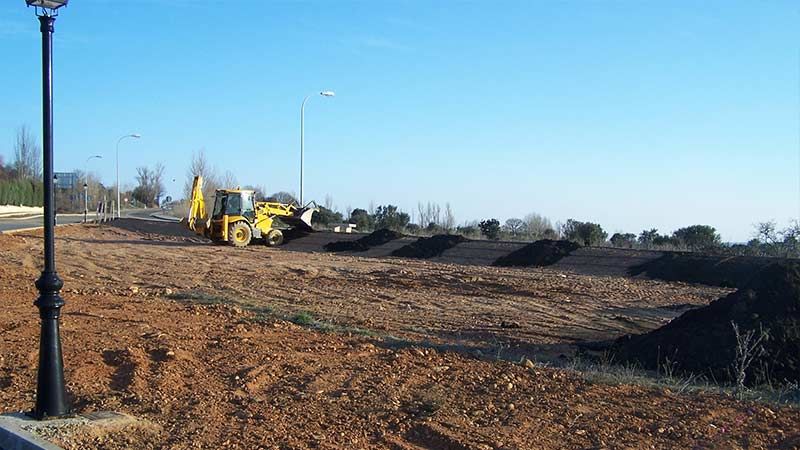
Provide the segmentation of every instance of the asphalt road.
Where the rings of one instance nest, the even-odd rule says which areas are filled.
[[[0,232],[21,229],[37,227],[43,227],[43,216],[35,216],[30,218],[18,219],[0,219]],[[59,224],[78,223],[82,221],[84,217],[82,215],[78,216],[69,215],[67,216],[57,216],[57,223]]]
[[[6,219],[0,218],[0,232],[29,228],[38,227],[43,227],[43,216],[33,216],[29,218]],[[144,210],[130,210],[122,212],[122,216],[132,218],[152,220],[159,220],[152,217],[151,214],[162,212],[160,209],[146,209]],[[63,224],[80,223],[83,219],[83,215],[57,215],[57,224]],[[95,218],[93,213],[88,216],[91,219]]]

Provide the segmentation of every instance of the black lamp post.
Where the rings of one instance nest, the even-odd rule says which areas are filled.
[[[41,321],[41,325],[36,403],[32,415],[38,419],[57,417],[69,414],[70,410],[66,397],[62,354],[59,327],[60,312],[64,302],[58,293],[64,284],[56,272],[55,263],[54,228],[55,210],[54,206],[52,108],[52,36],[57,9],[68,4],[68,0],[26,0],[26,5],[35,7],[41,25],[42,41],[43,120],[43,134],[44,226],[44,269],[35,284],[40,294],[34,304],[38,307]]]

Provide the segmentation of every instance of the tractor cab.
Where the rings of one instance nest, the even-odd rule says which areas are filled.
[[[246,218],[252,223],[255,219],[256,214],[255,209],[255,198],[254,191],[242,190],[216,190],[214,207],[211,215],[212,220],[220,220],[224,216],[242,216]]]

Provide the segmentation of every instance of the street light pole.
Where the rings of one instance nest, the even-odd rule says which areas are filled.
[[[88,164],[90,160],[96,158],[100,159],[103,157],[100,155],[94,155],[87,158],[85,165],[85,169],[84,196],[85,203],[84,214],[84,223],[88,222],[87,221],[88,209]]]
[[[125,135],[119,138],[116,145],[116,174],[117,208],[117,218],[121,218],[120,188],[119,175],[119,145],[122,140],[126,138],[132,138],[137,139],[141,138],[141,135],[134,133],[133,134]],[[112,213],[113,216],[113,210]]]
[[[44,268],[39,279],[35,283],[40,295],[34,304],[38,307],[41,321],[36,403],[32,415],[38,419],[68,415],[70,409],[66,399],[62,352],[59,328],[60,312],[65,303],[58,293],[64,284],[56,272],[54,241],[54,195],[53,170],[52,49],[52,36],[57,8],[66,5],[67,0],[26,0],[26,5],[36,7],[42,37],[43,132],[44,242]]]
[[[304,198],[303,194],[304,186],[304,109],[307,102],[313,95],[307,95],[304,99],[301,105],[300,136],[300,206],[304,206]],[[335,93],[332,91],[323,91],[318,94],[325,97],[334,97]]]

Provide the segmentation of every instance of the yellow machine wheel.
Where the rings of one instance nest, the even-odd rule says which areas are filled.
[[[283,233],[279,230],[275,229],[271,229],[266,235],[265,240],[266,245],[272,247],[278,246],[282,244],[284,239]]]
[[[228,238],[230,244],[236,247],[244,247],[249,244],[252,238],[252,231],[249,225],[241,221],[230,225],[229,227]]]

